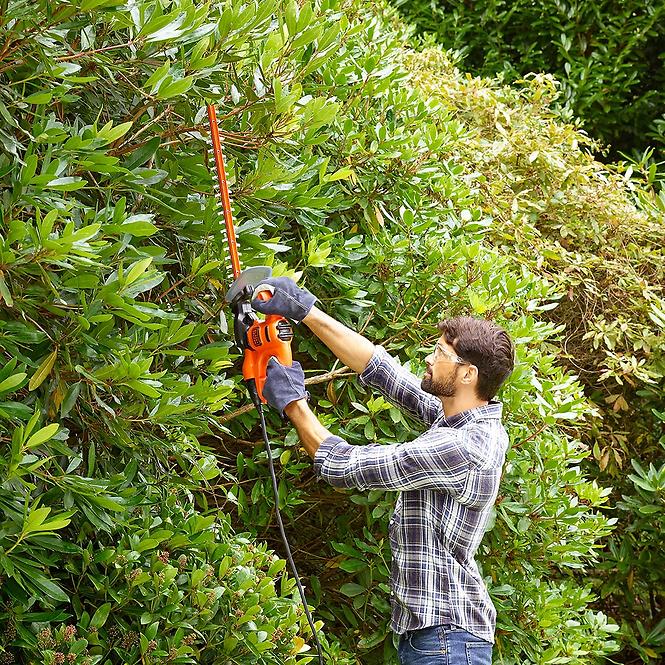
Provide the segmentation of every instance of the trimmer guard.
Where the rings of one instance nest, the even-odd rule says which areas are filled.
[[[264,281],[272,276],[272,271],[270,267],[266,266],[257,266],[244,269],[236,280],[232,284],[225,296],[225,300],[230,303],[233,303],[239,295],[245,291],[248,286],[252,286],[252,291]]]

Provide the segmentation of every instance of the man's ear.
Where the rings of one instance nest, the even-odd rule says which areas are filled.
[[[468,365],[464,366],[465,370],[461,377],[461,382],[466,385],[470,385],[476,382],[478,377],[478,368],[474,365]]]

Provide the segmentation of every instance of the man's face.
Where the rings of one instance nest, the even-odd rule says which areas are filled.
[[[437,397],[454,397],[457,392],[457,375],[461,365],[454,359],[458,358],[452,346],[446,342],[443,336],[438,341],[433,352],[426,359],[426,370],[421,382],[422,390]]]

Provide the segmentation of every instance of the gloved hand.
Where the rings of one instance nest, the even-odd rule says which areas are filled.
[[[301,322],[304,317],[308,314],[316,301],[316,297],[307,290],[298,287],[292,279],[287,277],[267,278],[264,283],[273,287],[274,291],[270,300],[264,301],[256,299],[252,300],[252,306],[255,310],[264,314],[275,314],[283,316],[297,323]]]
[[[267,365],[266,380],[263,389],[263,394],[270,406],[276,409],[283,418],[285,409],[292,401],[309,398],[309,394],[305,389],[305,376],[300,364],[295,360],[291,366],[284,366],[273,356]]]

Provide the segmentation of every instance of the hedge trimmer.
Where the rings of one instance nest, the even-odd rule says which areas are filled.
[[[262,283],[272,275],[271,268],[266,266],[253,267],[241,270],[224,161],[214,105],[208,104],[207,109],[212,147],[213,167],[216,174],[213,182],[217,197],[217,204],[222,213],[224,224],[220,226],[225,230],[231,273],[234,280],[224,299],[230,303],[234,317],[234,332],[236,345],[243,354],[242,374],[252,400],[258,411],[273,487],[277,520],[289,564],[292,570],[317,649],[319,662],[323,665],[323,653],[284,529],[279,507],[278,487],[262,404],[267,403],[263,395],[267,366],[270,359],[275,356],[282,365],[292,365],[291,341],[293,334],[290,324],[285,318],[277,315],[267,315],[263,321],[257,317],[251,306],[251,301],[255,297],[265,301],[273,297],[270,288]]]

